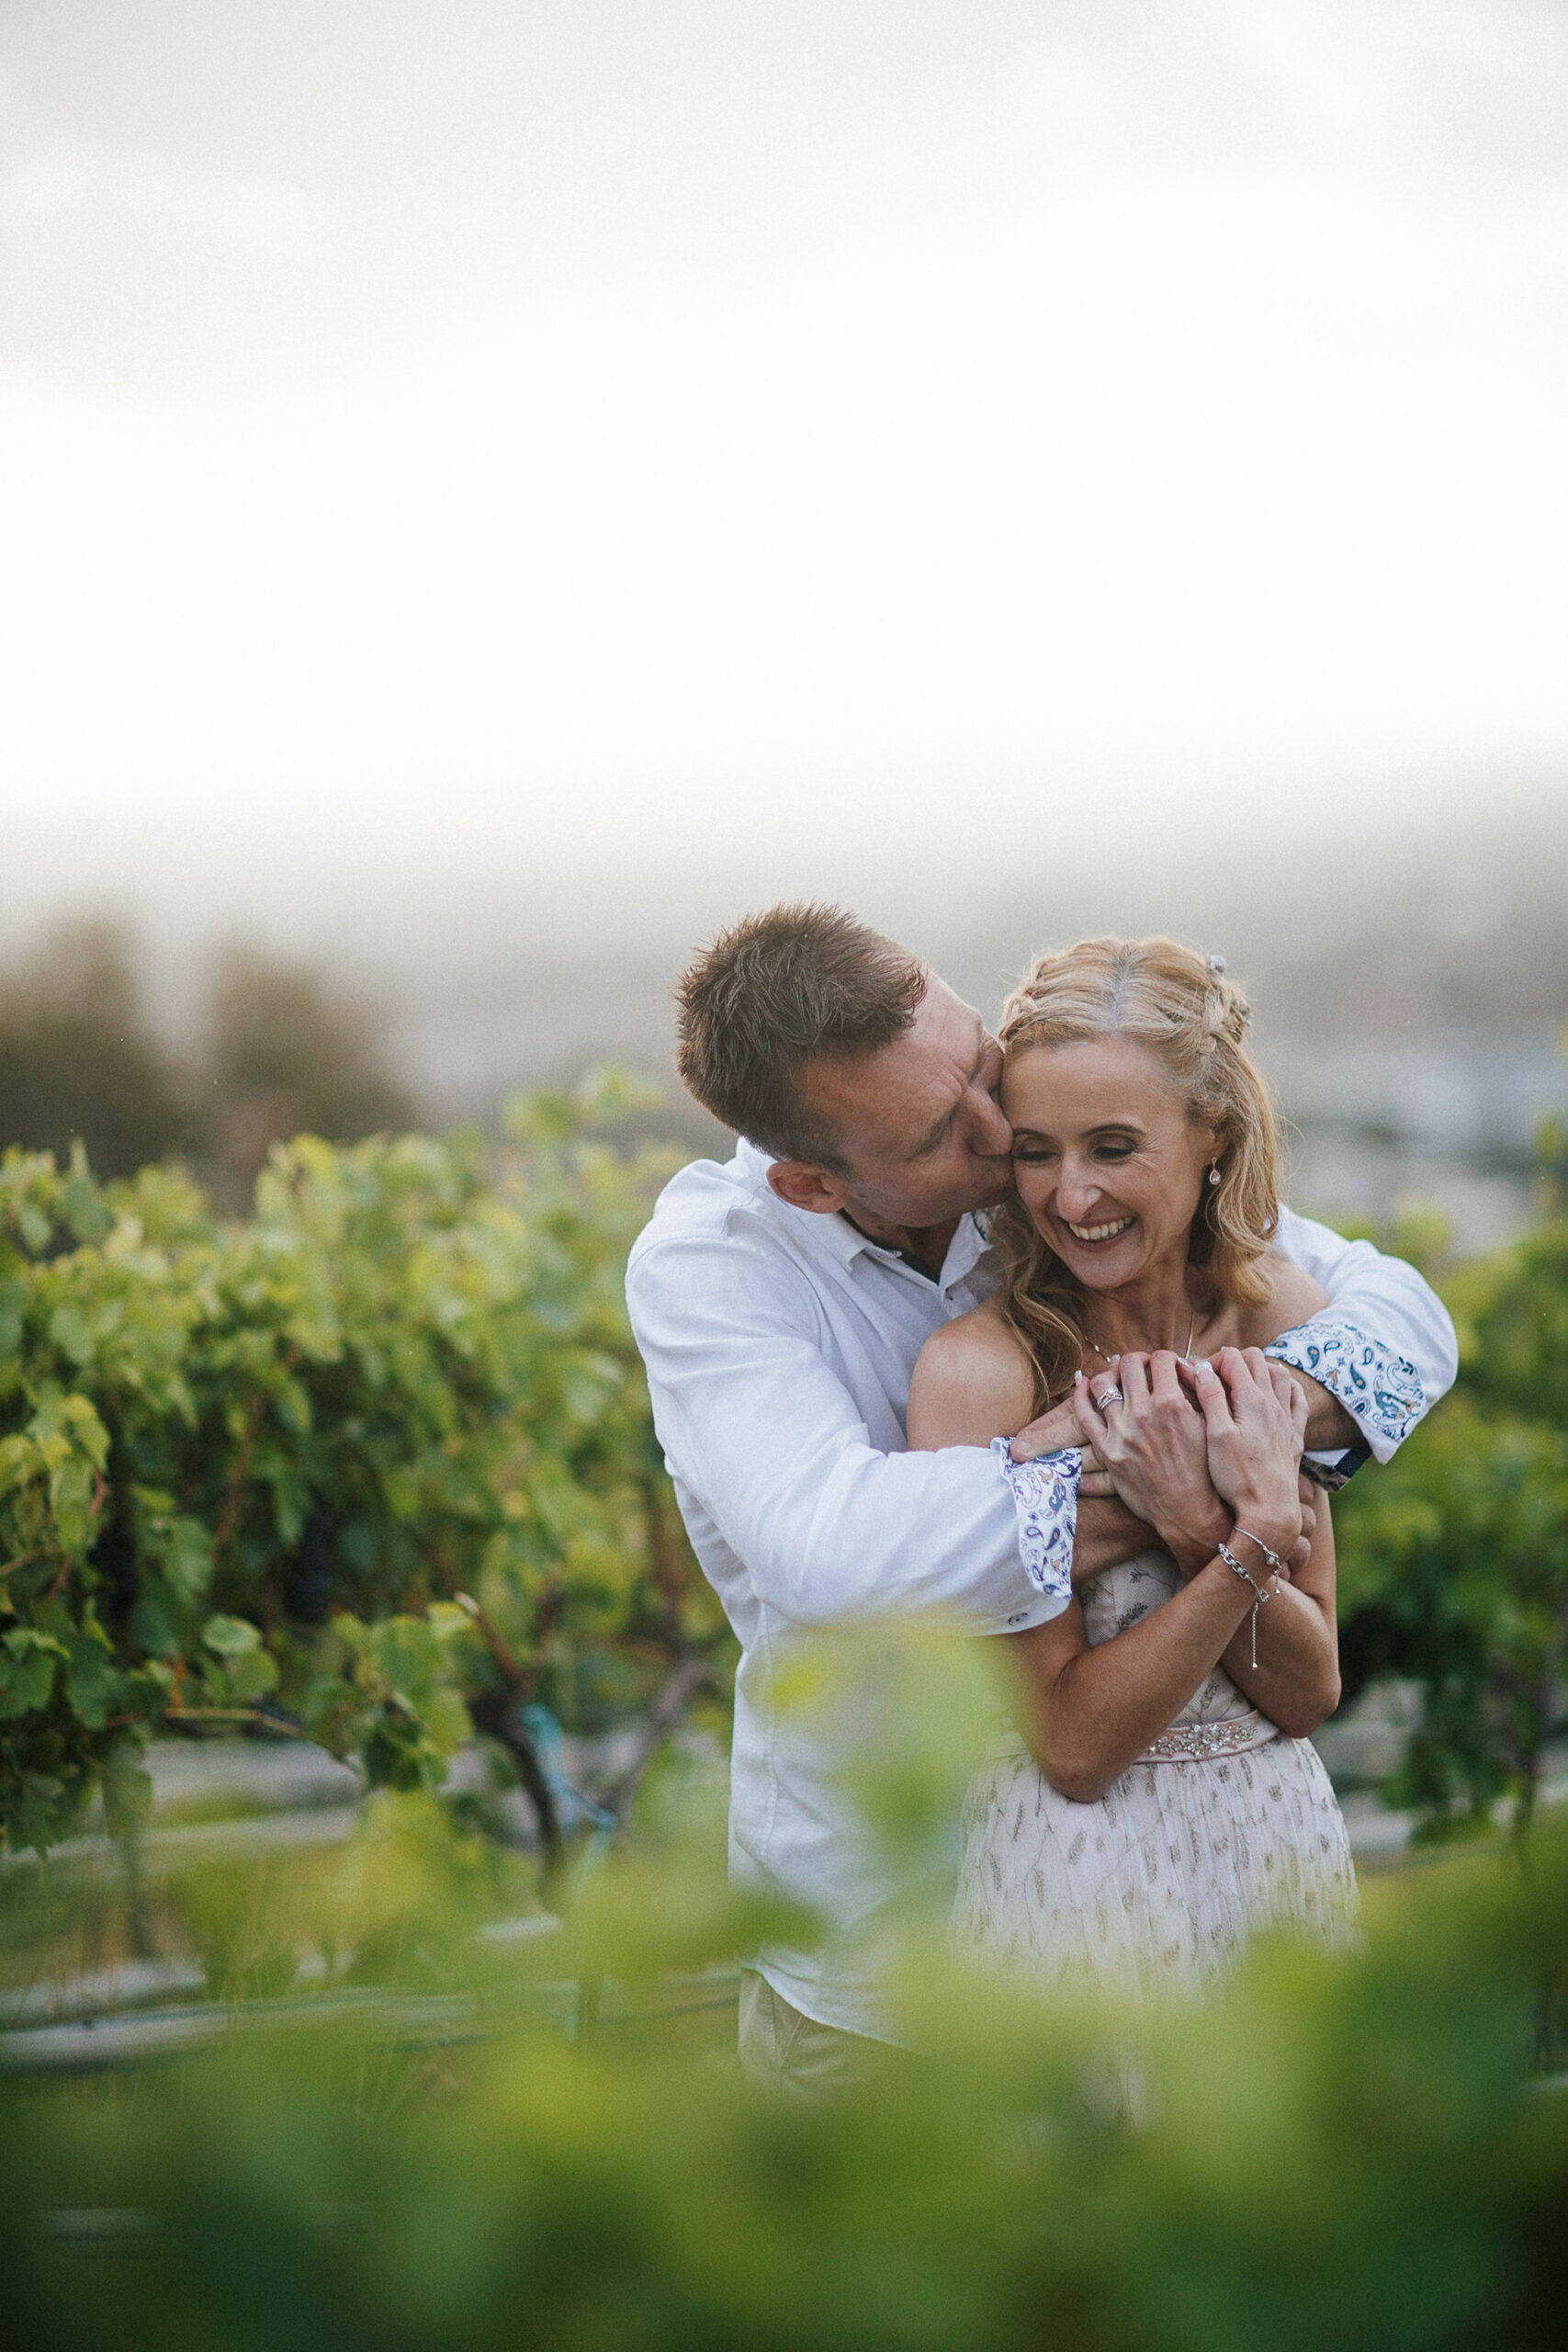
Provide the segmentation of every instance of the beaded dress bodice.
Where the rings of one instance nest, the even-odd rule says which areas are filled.
[[[1094,1648],[1127,1630],[1169,1600],[1181,1588],[1183,1578],[1168,1553],[1153,1550],[1107,1570],[1078,1589],[1089,1645]],[[1200,1723],[1233,1722],[1253,1715],[1252,1705],[1218,1663],[1172,1721],[1171,1729]]]

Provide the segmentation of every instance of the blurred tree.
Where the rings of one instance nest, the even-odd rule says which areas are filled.
[[[109,1177],[126,1175],[193,1140],[192,1114],[177,1072],[147,1024],[129,932],[112,919],[73,921],[52,931],[28,957],[0,980],[0,1147],[15,1143],[68,1158],[72,1138],[81,1138],[95,1167]]]
[[[1521,1826],[1530,1818],[1549,1744],[1563,1725],[1568,1627],[1568,1221],[1557,1219],[1495,1260],[1459,1271],[1446,1287],[1461,1339],[1459,1389],[1382,1472],[1363,1474],[1337,1508],[1341,1555],[1341,1652],[1347,1697],[1374,1675],[1407,1675],[1422,1684],[1422,1714],[1404,1768],[1386,1790],[1392,1800],[1419,1806],[1432,1827],[1483,1821],[1498,1796],[1517,1798]]]
[[[1549,1217],[1568,1216],[1568,1118],[1549,1118],[1542,1125],[1538,1136],[1538,1194],[1543,1215]],[[1564,1049],[1568,1052],[1568,1030],[1564,1031]]]
[[[342,1144],[412,1124],[412,1105],[389,1069],[386,1013],[370,1001],[335,990],[317,970],[233,944],[219,956],[209,998],[206,1055],[213,1144],[221,1191],[248,1190],[273,1144],[305,1131]]]

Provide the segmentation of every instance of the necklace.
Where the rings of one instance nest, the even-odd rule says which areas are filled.
[[[1190,1321],[1186,1341],[1181,1352],[1183,1359],[1190,1357],[1192,1342],[1196,1329],[1197,1313],[1194,1309]],[[1107,1355],[1107,1351],[1100,1349],[1086,1328],[1085,1338],[1095,1351],[1103,1356]]]

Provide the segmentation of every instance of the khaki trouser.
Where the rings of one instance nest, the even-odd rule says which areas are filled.
[[[897,2046],[819,2023],[803,2015],[758,1973],[749,1970],[742,1972],[739,2008],[739,2057],[743,2070],[756,2080],[768,2081],[802,2100],[826,2098],[874,2083],[908,2060],[908,2053]]]

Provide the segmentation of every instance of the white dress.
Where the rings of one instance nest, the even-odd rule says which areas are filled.
[[[959,1942],[1052,1984],[1086,1976],[1119,1991],[1195,1991],[1224,1973],[1239,1957],[1250,1928],[1265,1923],[1291,1928],[1334,1950],[1354,1949],[1359,1939],[1356,1885],[1345,1825],[1324,1767],[1309,1741],[1288,1738],[1253,1707],[1218,1666],[1165,1734],[1094,1804],[1074,1803],[1052,1788],[1015,1733],[995,1741],[967,1793],[954,1928]],[[1153,1552],[1106,1572],[1080,1591],[1089,1645],[1100,1645],[1166,1602],[1181,1585],[1173,1561]]]

